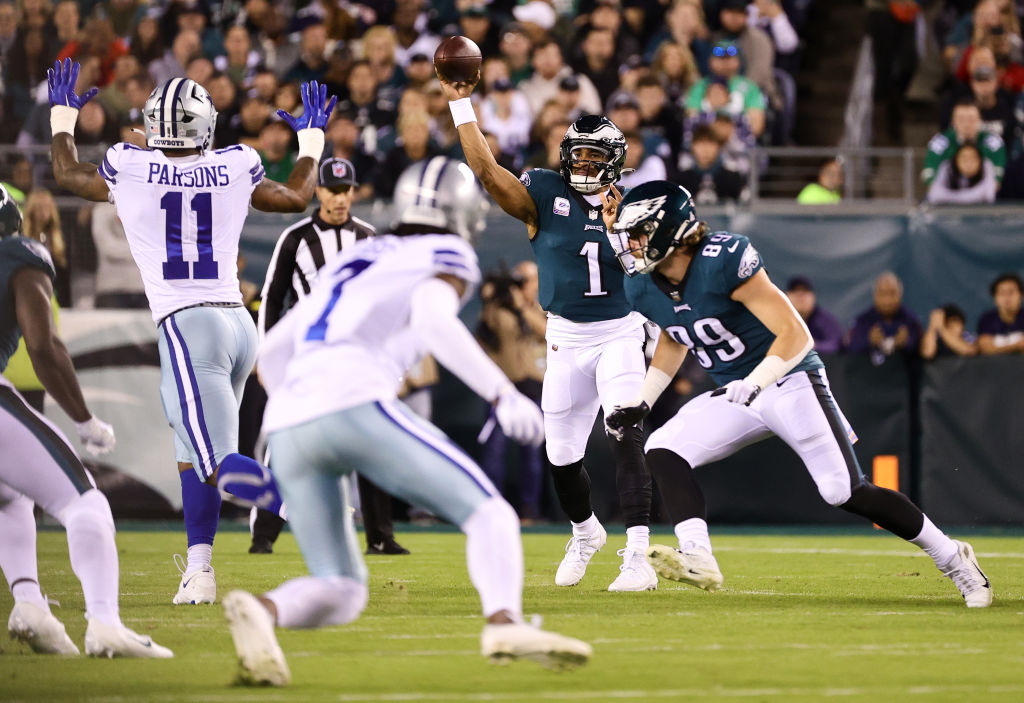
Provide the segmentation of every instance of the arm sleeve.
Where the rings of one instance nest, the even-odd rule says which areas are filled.
[[[298,238],[286,233],[279,238],[268,267],[261,296],[261,301],[258,317],[258,328],[261,340],[284,314],[285,299],[292,286],[291,282],[296,264],[295,259]]]
[[[776,49],[778,53],[785,54],[791,53],[797,49],[799,44],[799,40],[798,36],[784,11],[770,21],[771,33],[774,40]]]
[[[494,401],[503,389],[512,384],[492,360],[488,357],[476,342],[469,331],[458,318],[459,300],[455,290],[451,285],[438,278],[430,278],[419,284],[413,292],[410,313],[410,325],[436,360],[454,374],[478,395],[490,402]]]

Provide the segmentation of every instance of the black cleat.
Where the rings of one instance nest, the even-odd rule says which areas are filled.
[[[273,554],[273,542],[270,538],[257,536],[252,539],[251,545],[248,551],[251,554]]]
[[[381,541],[369,544],[365,553],[367,555],[405,555],[410,554],[409,550],[403,547],[392,538],[389,538]]]

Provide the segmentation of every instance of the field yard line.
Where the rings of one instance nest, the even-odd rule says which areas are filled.
[[[725,545],[719,546],[715,545],[714,552],[746,552],[784,554],[827,554],[865,556],[892,556],[896,557],[917,556],[927,556],[923,551],[917,550],[910,551],[904,550],[881,550],[834,548],[774,548],[744,547]],[[978,557],[993,558],[1024,559],[1024,553],[1009,553],[976,551]]]

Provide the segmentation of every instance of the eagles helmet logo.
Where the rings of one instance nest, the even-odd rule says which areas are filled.
[[[519,180],[524,186],[529,187],[531,184],[531,179],[529,174],[524,171],[519,178]]]
[[[639,223],[655,214],[660,210],[667,200],[667,196],[662,195],[657,197],[633,202],[622,208],[618,215],[616,225],[617,229],[629,230],[635,227]]]

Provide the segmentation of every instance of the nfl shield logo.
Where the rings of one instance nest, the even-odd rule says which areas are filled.
[[[554,214],[562,216],[569,216],[570,204],[566,198],[556,197],[553,203],[553,210]]]
[[[341,162],[333,162],[332,165],[332,175],[337,178],[343,178],[347,176],[347,167],[345,163]]]
[[[599,210],[591,210],[589,213],[589,219],[593,220],[597,220],[600,212]]]

